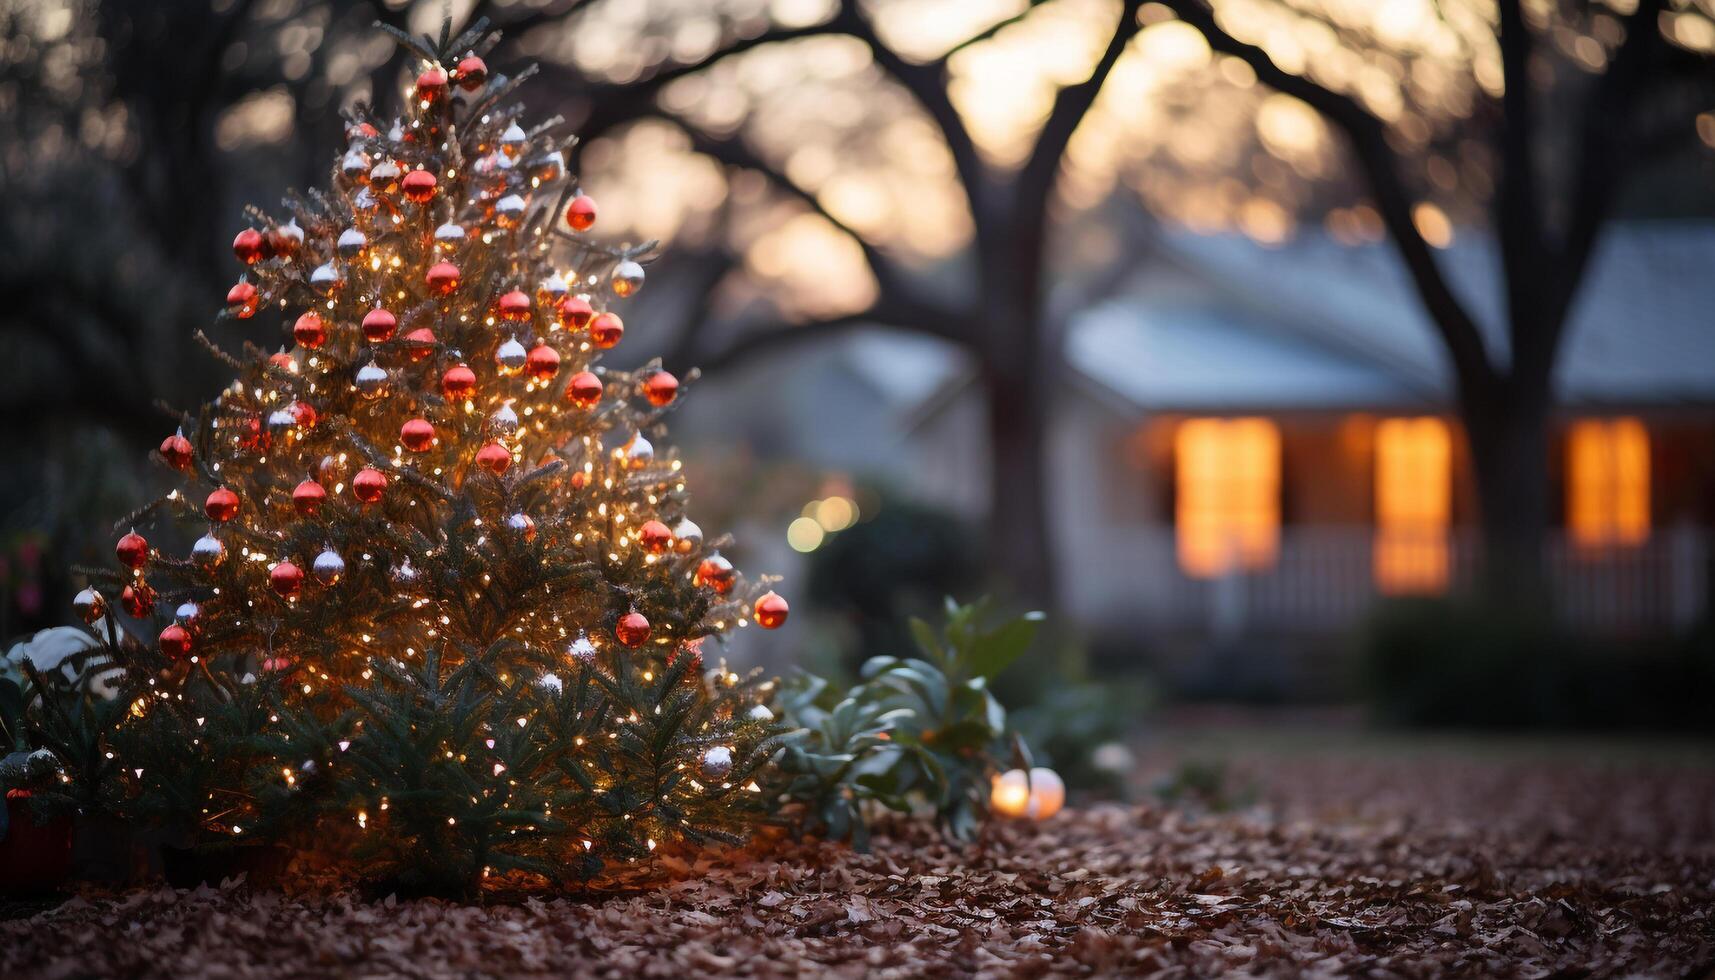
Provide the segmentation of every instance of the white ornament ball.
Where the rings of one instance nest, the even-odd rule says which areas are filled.
[[[773,712],[765,705],[757,704],[750,709],[747,714],[750,720],[767,723],[774,720],[775,716]]]
[[[315,559],[312,565],[312,572],[318,581],[324,585],[334,585],[346,570],[346,564],[343,559],[336,551],[329,548],[319,554]]]
[[[335,246],[344,257],[351,258],[357,256],[367,245],[366,236],[356,228],[347,228],[340,236]]]
[[[355,376],[354,383],[360,394],[367,398],[374,399],[384,394],[387,386],[388,376],[387,371],[372,360],[358,371]]]
[[[615,267],[611,275],[611,286],[615,294],[621,298],[627,298],[636,294],[643,286],[645,279],[645,271],[642,265],[632,260],[624,260]]]
[[[706,778],[718,781],[726,778],[733,771],[733,757],[731,749],[725,746],[714,746],[706,750],[701,761],[701,771]]]
[[[573,660],[581,665],[587,666],[594,663],[597,655],[595,646],[584,633],[580,633],[576,640],[568,647],[568,654]]]
[[[689,553],[701,546],[703,539],[703,532],[699,526],[687,518],[680,520],[673,530],[676,550],[682,553]]]
[[[626,463],[630,468],[639,469],[648,465],[654,460],[654,449],[652,443],[639,432],[634,434],[628,442],[621,448],[620,453]]]
[[[524,346],[515,337],[509,339],[498,347],[495,355],[496,363],[503,374],[512,375],[516,374],[524,368],[528,357],[528,353]]]
[[[517,432],[519,425],[519,418],[515,410],[508,404],[504,404],[491,414],[488,420],[490,429],[495,433],[502,436],[510,436]]]
[[[192,560],[201,567],[208,569],[217,566],[225,559],[225,549],[223,543],[217,538],[211,534],[206,534],[193,543],[191,554]]]
[[[325,294],[337,288],[341,282],[341,276],[339,270],[330,262],[317,267],[311,274],[310,281],[312,287]]]

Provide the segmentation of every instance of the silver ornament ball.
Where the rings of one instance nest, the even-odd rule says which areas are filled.
[[[387,372],[372,360],[357,372],[354,379],[355,386],[361,395],[371,399],[378,398],[384,394],[387,386],[388,378]]]
[[[332,585],[344,574],[346,565],[342,557],[335,551],[330,548],[320,553],[315,559],[312,565],[312,572],[318,581],[324,585]]]
[[[495,355],[496,363],[502,372],[509,375],[516,374],[524,368],[527,361],[528,354],[526,348],[514,337],[507,340],[498,347]]]
[[[645,271],[642,265],[633,260],[623,260],[615,267],[610,278],[611,287],[614,293],[621,298],[631,297],[641,290],[645,280]]]
[[[222,542],[212,534],[206,534],[193,543],[191,554],[192,560],[200,566],[206,569],[218,566],[225,559],[225,548]]]
[[[106,601],[103,595],[97,590],[93,588],[85,588],[75,595],[72,604],[73,608],[81,620],[87,624],[92,624],[101,618],[106,611]]]
[[[714,746],[706,750],[701,761],[701,770],[705,777],[711,780],[723,780],[733,771],[733,757],[731,749],[725,746]]]

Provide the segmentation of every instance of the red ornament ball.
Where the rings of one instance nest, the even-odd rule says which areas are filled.
[[[447,370],[442,376],[442,391],[449,400],[462,400],[474,391],[476,379],[474,372],[466,365],[461,363]]]
[[[296,364],[295,360],[291,354],[282,350],[270,355],[269,360],[270,365],[281,370],[289,372],[293,372]]]
[[[253,264],[266,257],[267,243],[261,232],[253,228],[247,228],[238,233],[233,242],[234,255],[247,265]]]
[[[295,322],[293,328],[293,337],[298,344],[308,349],[317,349],[325,343],[327,338],[326,325],[319,315],[313,311],[302,314]]]
[[[431,328],[427,327],[421,327],[407,333],[404,338],[407,355],[413,363],[420,362],[432,354],[438,341]]]
[[[237,515],[240,505],[240,500],[236,493],[225,487],[220,487],[209,494],[205,501],[205,512],[211,520],[224,523]]]
[[[646,617],[636,611],[632,611],[620,617],[614,628],[614,633],[619,642],[629,648],[637,648],[649,639],[652,627]]]
[[[237,422],[238,434],[236,438],[237,443],[243,450],[258,452],[266,451],[271,445],[271,435],[259,416],[250,416]]]
[[[416,78],[416,94],[420,100],[433,102],[441,98],[448,92],[448,73],[436,65],[424,71]]]
[[[582,371],[573,376],[566,392],[567,399],[574,407],[584,410],[590,410],[598,405],[603,395],[604,387],[600,377],[589,371]]]
[[[466,91],[475,91],[482,87],[487,78],[487,67],[483,59],[475,55],[471,54],[460,60],[456,67],[455,76],[460,87]]]
[[[193,643],[191,633],[181,625],[175,624],[167,626],[159,635],[158,642],[162,654],[173,660],[183,660],[190,655]]]
[[[246,281],[240,280],[229,291],[226,296],[226,304],[229,312],[237,318],[248,319],[254,315],[258,307],[258,294],[255,286]]]
[[[387,478],[382,472],[372,467],[365,467],[354,476],[352,482],[352,492],[357,499],[366,504],[373,504],[381,499],[387,485]]]
[[[673,536],[671,530],[663,523],[657,520],[649,520],[643,524],[639,530],[639,541],[650,553],[658,555],[667,552],[673,545]]]
[[[574,472],[571,477],[570,482],[571,487],[575,490],[582,490],[589,484],[589,475],[581,469]]]
[[[736,571],[728,560],[717,553],[709,556],[699,563],[694,576],[695,584],[712,589],[718,594],[724,595],[731,591],[736,579]]]
[[[301,516],[310,517],[318,513],[327,496],[326,491],[320,483],[310,479],[305,479],[294,488],[292,495],[293,506]]]
[[[449,294],[458,288],[460,281],[460,272],[457,266],[447,261],[440,261],[431,266],[427,272],[425,279],[427,285],[436,294],[444,296]]]
[[[180,471],[188,470],[192,461],[193,449],[188,439],[184,437],[181,431],[166,438],[161,444],[159,448],[160,453],[169,466]]]
[[[578,195],[569,205],[565,217],[568,225],[574,230],[580,232],[588,231],[595,224],[597,211],[596,204],[592,198],[586,195]]]
[[[679,387],[679,382],[674,375],[666,371],[657,371],[644,381],[642,388],[646,398],[653,406],[664,407],[672,403]]]
[[[624,326],[620,317],[610,312],[603,312],[593,318],[590,324],[591,340],[598,349],[610,349],[618,344],[624,333]]]
[[[503,474],[512,465],[512,454],[505,446],[497,442],[488,442],[477,452],[476,461],[479,465],[497,475]]]
[[[288,407],[298,426],[305,429],[312,428],[318,420],[319,416],[315,408],[307,403],[295,401]]]
[[[776,593],[771,591],[756,600],[753,609],[753,616],[758,625],[766,629],[777,629],[787,621],[789,609],[787,601]]]
[[[428,450],[433,444],[435,437],[434,426],[425,418],[414,418],[401,425],[400,436],[401,443],[408,451],[421,452]]]
[[[138,534],[133,530],[122,537],[116,544],[116,555],[123,564],[133,569],[139,569],[146,563],[148,556],[148,544],[145,538]]]
[[[269,573],[269,582],[271,587],[281,598],[296,599],[302,591],[304,572],[290,560],[277,563]]]
[[[361,324],[362,331],[367,341],[373,344],[382,343],[392,338],[397,326],[397,318],[386,309],[377,307],[365,315]]]
[[[156,592],[146,584],[138,582],[126,585],[121,594],[121,604],[131,618],[141,619],[151,615],[154,609],[156,598]]]
[[[515,322],[519,322],[530,319],[531,314],[531,301],[528,295],[517,289],[513,289],[500,297],[496,305],[497,312],[502,319]]]
[[[401,189],[405,198],[419,204],[428,202],[434,197],[437,183],[435,175],[430,170],[412,170],[404,176],[401,183]]]
[[[587,299],[581,296],[571,295],[562,300],[558,308],[559,318],[563,326],[570,330],[581,329],[588,325],[594,314],[593,308]]]
[[[529,377],[538,382],[545,383],[557,373],[560,362],[560,355],[553,347],[545,343],[540,343],[529,352],[526,363],[526,371]]]

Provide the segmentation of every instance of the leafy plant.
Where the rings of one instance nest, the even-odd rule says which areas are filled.
[[[873,657],[862,666],[862,681],[845,698],[834,699],[825,680],[806,674],[792,681],[778,701],[785,721],[797,730],[780,760],[787,798],[802,806],[802,827],[862,846],[868,838],[865,811],[869,803],[906,813],[918,799],[933,807],[942,830],[959,841],[973,837],[987,811],[989,780],[1009,750],[1019,766],[1029,768],[1028,752],[1019,738],[1009,738],[1006,711],[989,689],[989,682],[1026,652],[1043,617],[1035,612],[986,626],[990,605],[987,599],[963,606],[949,599],[945,624],[940,632],[915,617],[909,624],[921,657]]]

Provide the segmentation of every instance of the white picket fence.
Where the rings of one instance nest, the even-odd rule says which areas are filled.
[[[1107,561],[1078,560],[1070,582],[1075,610],[1091,622],[1202,631],[1225,637],[1259,633],[1328,633],[1347,629],[1359,622],[1382,595],[1376,581],[1374,533],[1366,528],[1283,528],[1275,561],[1268,567],[1210,579],[1188,578],[1178,566],[1173,528],[1135,526],[1109,535],[1102,550]],[[1710,535],[1700,528],[1664,528],[1641,545],[1590,550],[1557,536],[1549,543],[1546,556],[1558,614],[1575,627],[1605,634],[1660,634],[1684,628],[1703,616],[1709,595]],[[1479,549],[1474,535],[1456,534],[1448,542],[1448,590],[1457,591],[1475,582]]]

